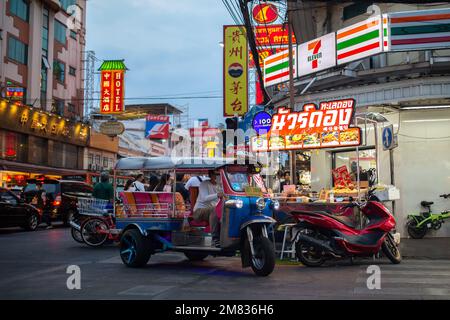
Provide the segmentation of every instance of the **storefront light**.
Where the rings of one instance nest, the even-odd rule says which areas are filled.
[[[427,119],[411,120],[407,120],[401,121],[404,123],[415,123],[432,122],[445,122],[450,121],[450,118],[445,118],[443,119]]]
[[[404,107],[400,110],[418,110],[435,109],[443,109],[450,108],[450,105],[433,105],[431,106],[420,106]]]

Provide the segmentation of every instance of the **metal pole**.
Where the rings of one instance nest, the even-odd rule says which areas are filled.
[[[175,200],[176,192],[176,169],[174,169],[173,172],[174,177],[173,182],[173,187],[172,185],[173,191],[172,189],[173,201],[173,217],[176,217],[176,204]]]
[[[113,216],[116,216],[116,194],[117,186],[116,175],[116,171],[114,168],[113,173]]]
[[[291,13],[288,8],[288,26],[289,48],[289,89],[290,107],[293,111],[295,108],[294,92],[293,71],[293,56],[292,58],[293,52],[292,34],[291,17]],[[295,158],[296,152],[294,151],[289,151],[290,171],[291,179],[291,183],[295,185],[297,184],[296,167],[296,156]]]
[[[389,150],[390,166],[390,175],[391,185],[395,186],[395,180],[394,163],[394,150],[392,149]],[[395,200],[393,200],[392,203],[392,214],[396,215],[395,214]]]
[[[379,148],[378,143],[379,141],[377,132],[378,132],[377,128],[377,124],[375,121],[374,126],[375,143],[376,161],[376,173],[377,177],[376,181],[378,185],[379,183],[379,174],[380,170],[379,157]]]

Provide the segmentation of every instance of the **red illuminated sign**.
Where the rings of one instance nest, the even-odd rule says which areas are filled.
[[[22,100],[24,96],[24,88],[20,87],[7,87],[6,90],[6,97],[12,100]]]
[[[289,135],[309,133],[316,133],[338,131],[342,131],[347,130],[353,117],[355,102],[353,99],[348,99],[344,100],[338,100],[326,102],[321,102],[318,109],[315,104],[305,104],[302,112],[293,112],[289,109],[281,108],[278,109],[278,113],[273,115],[271,131],[272,133],[276,132],[281,135]]]
[[[276,6],[274,4],[270,3],[264,3],[254,6],[254,7],[252,11],[253,19],[259,24],[269,24],[275,22],[278,18],[278,10]]]
[[[271,129],[267,136],[258,136],[252,138],[252,151],[292,150],[299,149],[330,148],[344,146],[355,146],[361,144],[361,135],[360,128],[356,127],[349,127],[353,118],[355,107],[355,101],[352,99],[346,99],[340,100],[321,102],[318,108],[315,104],[305,104],[302,112],[293,112],[289,109],[283,108],[279,108],[277,113],[273,115]]]
[[[122,113],[124,110],[124,70],[108,70],[101,72],[101,113],[107,114],[111,114]]]
[[[258,26],[254,27],[255,40],[257,47],[268,46],[280,46],[282,45],[287,46],[289,43],[289,30],[287,26],[279,25],[273,25],[271,26]],[[292,37],[294,45],[296,43],[296,39],[294,33]]]

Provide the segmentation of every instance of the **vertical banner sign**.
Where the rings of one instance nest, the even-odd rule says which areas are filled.
[[[101,74],[101,113],[109,114],[120,113],[124,111],[124,70],[112,70],[110,71],[102,71]]]
[[[100,68],[101,74],[101,97],[100,112],[103,114],[118,114],[124,112],[124,77],[126,68],[122,60],[110,60],[103,62]]]
[[[244,26],[224,26],[224,71],[224,117],[230,117],[236,115],[244,115],[248,110],[248,45]]]
[[[383,52],[383,30],[382,17],[380,15],[342,29],[338,30],[336,36],[337,50],[337,63],[340,64],[346,63],[368,57]]]
[[[107,70],[109,71],[101,71],[101,113],[112,113],[112,71]]]
[[[336,37],[334,32],[308,42],[298,45],[298,76],[302,76],[336,66]]]

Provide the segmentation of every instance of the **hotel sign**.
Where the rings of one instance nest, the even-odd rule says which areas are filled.
[[[124,64],[123,60],[109,60],[103,62],[100,68],[101,74],[101,79],[100,88],[101,92],[100,111],[103,114],[119,114],[124,112],[124,80],[126,68]]]

